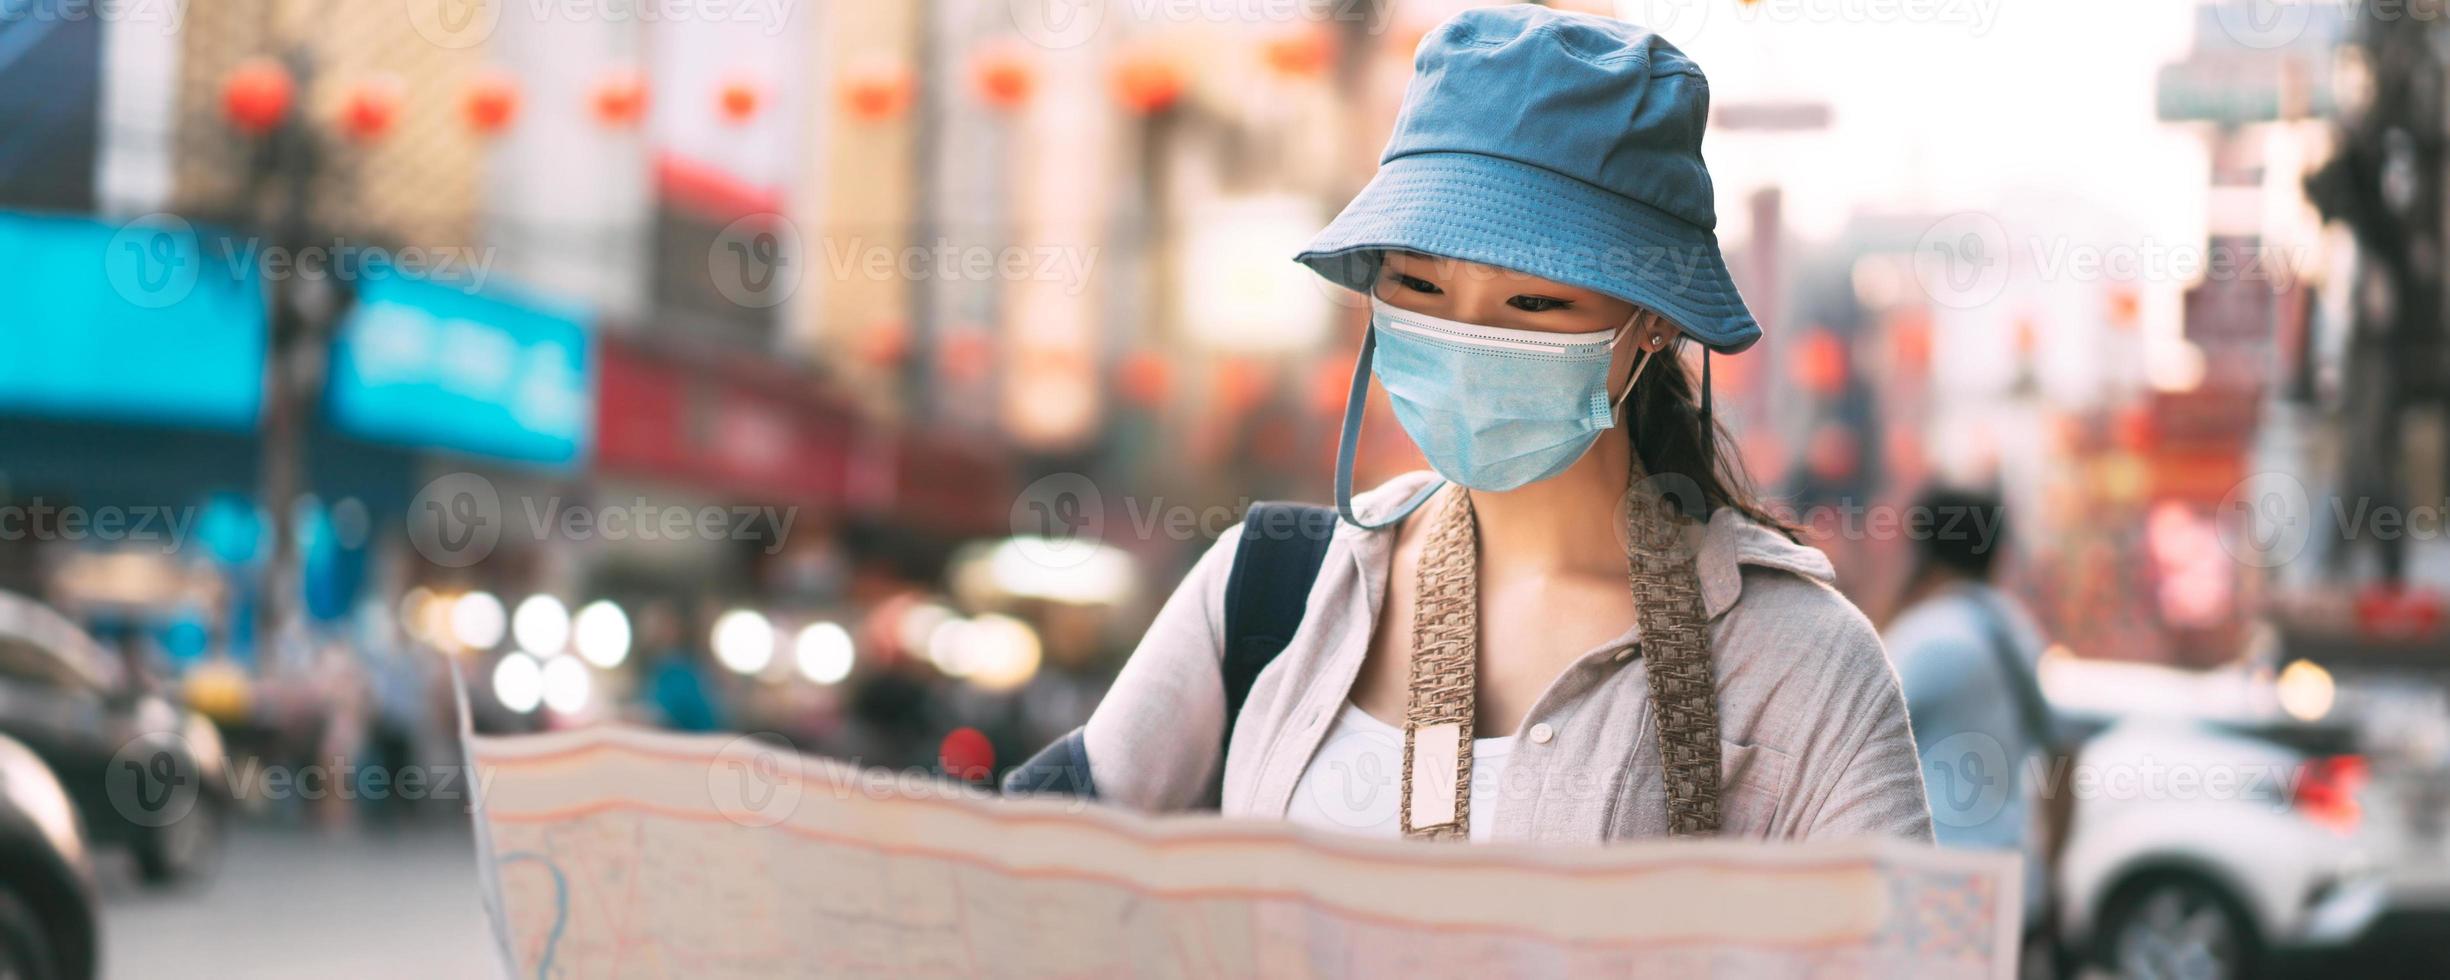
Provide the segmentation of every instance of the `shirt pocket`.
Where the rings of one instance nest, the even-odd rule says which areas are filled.
[[[1770,837],[1792,777],[1792,759],[1786,752],[1764,745],[1747,745],[1723,739],[1720,743],[1721,773],[1720,811],[1722,837],[1761,839]]]

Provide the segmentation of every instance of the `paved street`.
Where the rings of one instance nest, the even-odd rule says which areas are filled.
[[[253,826],[236,828],[216,878],[195,888],[154,891],[142,888],[125,856],[105,851],[99,864],[104,936],[103,969],[106,977],[214,976],[285,977],[492,977],[471,844],[464,825],[438,819],[411,831],[351,833]]]

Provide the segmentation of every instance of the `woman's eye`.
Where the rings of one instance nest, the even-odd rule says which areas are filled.
[[[1519,295],[1509,299],[1508,304],[1514,308],[1527,312],[1543,312],[1571,308],[1572,302],[1548,297]]]
[[[1441,293],[1440,289],[1434,284],[1420,278],[1397,272],[1388,272],[1388,278],[1402,288],[1433,295]]]

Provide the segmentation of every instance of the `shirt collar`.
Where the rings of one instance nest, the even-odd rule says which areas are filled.
[[[1794,541],[1733,508],[1719,508],[1702,532],[1696,563],[1706,615],[1713,620],[1733,607],[1741,596],[1743,566],[1780,570],[1825,584],[1835,584],[1835,569],[1824,552]],[[1353,497],[1354,515],[1366,521],[1374,521],[1409,498],[1420,487],[1437,478],[1433,472],[1423,470],[1404,473]],[[1371,531],[1340,522],[1335,533],[1359,548],[1377,549],[1392,545],[1394,526]]]

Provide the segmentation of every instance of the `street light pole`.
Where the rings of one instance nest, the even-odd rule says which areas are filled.
[[[314,393],[321,389],[324,325],[331,304],[327,287],[311,291],[292,265],[266,283],[269,325],[263,409],[259,437],[259,508],[271,524],[271,547],[256,596],[256,640],[259,657],[273,651],[283,631],[298,619],[301,593],[296,523],[291,512],[303,486],[307,452],[303,436]],[[297,255],[308,240],[312,223],[313,183],[320,157],[316,133],[303,112],[293,112],[266,139],[251,178],[250,201],[255,226],[288,255]],[[282,60],[300,92],[309,91],[314,69],[311,56],[302,45],[290,45]]]

